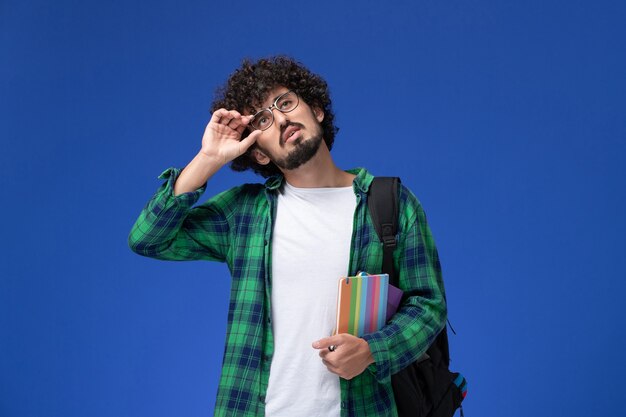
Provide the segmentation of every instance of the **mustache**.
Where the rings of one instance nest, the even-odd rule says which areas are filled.
[[[300,123],[294,122],[289,122],[282,126],[280,130],[279,143],[282,147],[284,144],[284,133],[288,127],[293,126],[297,127],[301,129],[305,127]]]

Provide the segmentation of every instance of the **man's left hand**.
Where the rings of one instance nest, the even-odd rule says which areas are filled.
[[[374,359],[371,353],[368,343],[364,339],[348,334],[343,333],[322,339],[312,343],[313,348],[320,350],[319,355],[322,359],[322,361],[329,371],[347,380],[349,380],[362,373],[370,364],[374,363]],[[330,351],[328,348],[334,345],[334,350]]]

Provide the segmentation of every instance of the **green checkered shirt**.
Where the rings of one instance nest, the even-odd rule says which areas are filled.
[[[225,351],[215,408],[215,416],[263,416],[271,361],[274,348],[270,311],[271,273],[271,239],[276,210],[277,193],[283,182],[283,177],[272,177],[264,184],[245,184],[224,192],[193,208],[205,188],[174,197],[172,189],[181,170],[170,168],[158,178],[166,180],[142,211],[129,236],[129,246],[138,254],[164,260],[211,260],[228,263],[232,278]],[[444,325],[446,318],[446,306],[438,254],[422,208],[415,196],[405,187],[401,185],[399,200],[400,209],[398,243],[394,258],[401,288],[409,296],[395,315],[381,330],[362,337],[368,342],[375,361],[361,374],[351,380],[340,379],[341,393],[341,417],[397,416],[389,377],[422,355]],[[353,235],[349,265],[350,276],[362,271],[379,273],[382,261],[382,249],[367,208],[367,192],[373,176],[364,169],[348,171],[356,175],[353,186],[357,201],[353,224]]]

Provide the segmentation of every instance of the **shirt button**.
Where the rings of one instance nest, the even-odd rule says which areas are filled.
[[[261,403],[265,403],[265,395],[259,395],[259,400]]]
[[[341,408],[343,409],[347,408],[347,403],[345,401],[341,401]]]

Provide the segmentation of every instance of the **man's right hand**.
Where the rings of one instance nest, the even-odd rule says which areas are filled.
[[[226,164],[244,153],[256,140],[261,133],[259,130],[255,130],[242,140],[241,136],[253,116],[242,116],[237,110],[227,110],[222,108],[214,112],[205,130],[202,142],[202,147],[200,152],[222,165]]]
[[[253,131],[246,138],[241,139],[242,134],[252,118],[251,116],[243,116],[235,110],[220,109],[214,112],[205,130],[202,140],[202,146],[200,151],[181,173],[176,182],[174,189],[174,195],[194,191],[203,185],[223,166],[246,152],[251,145],[255,142],[262,132],[258,130]]]

